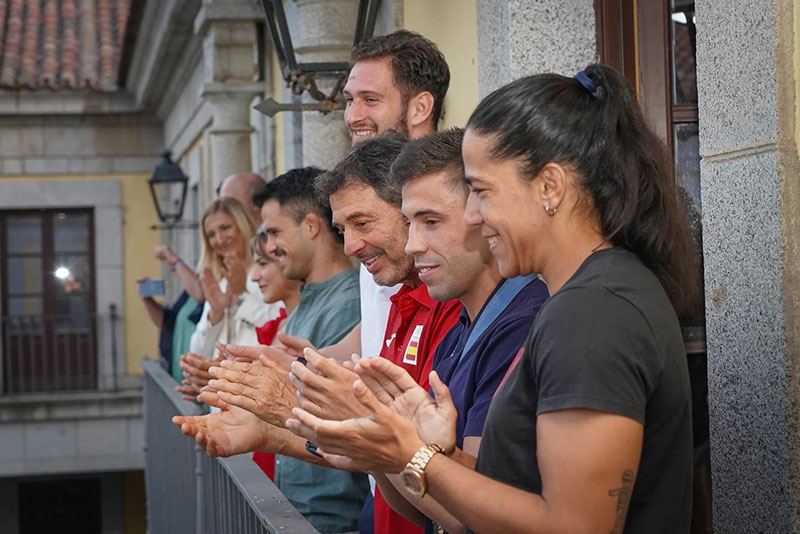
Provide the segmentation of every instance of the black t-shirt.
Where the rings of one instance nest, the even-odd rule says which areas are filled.
[[[612,248],[597,252],[588,258],[568,282],[543,305],[526,342],[524,353],[496,394],[486,420],[476,470],[492,478],[533,493],[542,493],[542,484],[536,458],[536,416],[541,413],[573,408],[592,409],[626,416],[644,424],[643,448],[624,533],[688,533],[691,510],[692,452],[690,395],[688,373],[682,337],[675,313],[663,289],[655,277],[632,253],[620,248]]]

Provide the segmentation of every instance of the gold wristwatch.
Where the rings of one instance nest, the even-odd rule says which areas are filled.
[[[417,451],[401,473],[407,490],[418,498],[422,498],[427,492],[427,483],[425,475],[425,469],[433,456],[437,453],[444,453],[445,451],[440,445],[433,443],[429,443],[424,445]]]

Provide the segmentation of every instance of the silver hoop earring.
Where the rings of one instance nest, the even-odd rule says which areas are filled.
[[[551,217],[555,215],[557,211],[557,208],[550,208],[549,203],[547,203],[545,207],[546,214]]]

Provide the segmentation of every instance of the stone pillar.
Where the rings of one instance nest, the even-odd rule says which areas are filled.
[[[708,383],[714,531],[722,533],[769,532],[800,532],[798,401],[800,395],[799,290],[800,183],[798,177],[797,101],[800,67],[793,55],[798,48],[798,7],[796,2],[768,0],[717,2],[705,0],[696,2],[698,84],[708,360]],[[746,44],[738,37],[743,31],[753,37]]]
[[[570,76],[596,59],[596,36],[593,0],[549,0],[534,2],[527,0],[476,0],[478,28],[478,61],[479,95],[481,99],[496,89],[522,76],[545,72],[554,72]]]
[[[290,21],[293,39],[299,62],[346,61],[352,48],[358,9],[358,0],[330,0],[323,2],[316,0],[292,0],[296,8],[292,14],[287,1],[287,18],[291,17]],[[343,112],[337,111],[325,115],[315,112],[302,112],[302,165],[312,165],[330,169],[340,160],[350,146],[350,137],[344,122]],[[318,88],[327,95],[332,90],[334,79],[321,79],[317,75],[316,80]],[[301,98],[305,101],[314,101],[305,93]]]
[[[251,171],[251,137],[250,108],[254,96],[265,93],[265,82],[255,82],[257,71],[256,45],[257,39],[256,22],[263,21],[263,10],[256,0],[204,0],[203,5],[195,21],[195,32],[203,39],[204,83],[201,96],[209,102],[212,108],[213,121],[209,132],[212,178],[214,188],[227,176],[234,173]]]
[[[213,106],[213,123],[209,133],[212,164],[211,168],[215,188],[225,177],[235,173],[251,171],[251,134],[253,130],[250,123],[250,107],[254,96],[263,92],[263,85],[252,83],[241,86],[227,86],[223,84],[212,83],[205,85],[202,94]]]

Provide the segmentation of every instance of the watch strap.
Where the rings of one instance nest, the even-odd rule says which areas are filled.
[[[433,456],[437,453],[445,453],[444,448],[435,443],[427,443],[421,447],[414,455],[405,468],[414,470],[420,473],[424,473],[426,467]]]
[[[434,455],[438,453],[445,453],[444,448],[435,443],[427,443],[421,447],[414,455],[403,470],[403,474],[409,473],[416,478],[420,484],[420,488],[408,489],[418,497],[421,498],[427,493],[427,483],[425,474],[425,470],[428,464]]]

